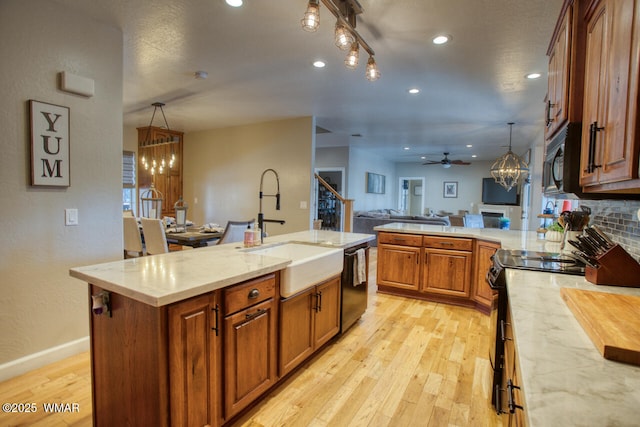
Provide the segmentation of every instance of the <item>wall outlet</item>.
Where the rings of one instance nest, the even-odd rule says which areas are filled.
[[[78,225],[78,209],[65,209],[65,225],[68,226],[74,226]]]
[[[299,203],[300,209],[307,209],[307,201],[300,201],[300,205]]]

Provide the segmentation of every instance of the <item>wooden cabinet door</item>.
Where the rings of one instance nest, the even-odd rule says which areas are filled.
[[[638,32],[636,28],[640,24],[634,21],[638,1],[630,0],[609,0],[606,7],[610,16],[608,33],[605,37],[607,54],[606,109],[602,142],[600,149],[602,154],[602,165],[600,173],[600,183],[614,182],[638,177],[638,153],[635,133],[638,92],[638,62],[632,63],[632,50],[637,42]]]
[[[548,94],[546,139],[550,138],[568,119],[569,77],[569,54],[571,35],[572,9],[570,6],[562,19],[553,48],[549,55]]]
[[[581,150],[581,165],[580,185],[586,186],[598,183],[598,169],[593,166],[601,164],[600,153],[597,149],[595,138],[600,137],[597,131],[593,131],[594,125],[603,126],[603,120],[605,97],[604,91],[606,75],[606,51],[607,9],[602,1],[587,23],[584,94],[582,139]]]
[[[607,187],[585,190],[588,191],[605,191],[625,188],[624,182],[638,178],[638,154],[640,147],[637,135],[638,70],[639,66],[638,49],[638,6],[634,0],[604,0],[594,3],[588,14],[587,27],[583,121],[581,164],[581,185],[586,187],[601,184],[614,184]]]
[[[276,380],[276,316],[277,312],[274,299],[269,299],[265,301],[226,317],[224,321],[225,334],[224,340],[225,404],[225,419],[229,419],[257,398],[261,394],[274,384]]]
[[[401,246],[395,245],[379,244],[378,249],[377,279],[378,284],[396,287],[405,289],[418,290],[420,281],[420,247]]]
[[[338,333],[340,329],[340,291],[341,281],[340,277],[336,277],[316,286],[315,295],[316,301],[314,321],[314,348],[316,349],[328,341]]]
[[[475,267],[474,272],[472,297],[475,301],[487,310],[491,310],[495,297],[495,292],[491,289],[486,280],[486,275],[493,263],[491,257],[500,246],[500,244],[482,241],[477,241],[474,253]]]
[[[208,294],[175,304],[168,308],[169,350],[169,379],[171,426],[212,426],[219,425],[220,417],[220,375],[219,352],[221,347],[219,343],[219,312],[216,292]]]
[[[279,373],[282,376],[289,372],[313,353],[314,349],[313,324],[313,308],[315,307],[316,295],[315,287],[304,292],[281,301],[280,306],[279,362]]]
[[[424,249],[424,260],[422,287],[422,291],[451,296],[470,297],[471,281],[471,269],[472,253],[464,251],[443,250],[437,249]]]

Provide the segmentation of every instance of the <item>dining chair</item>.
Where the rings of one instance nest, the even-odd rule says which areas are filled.
[[[484,222],[483,218],[481,214],[466,214],[464,217],[464,226],[470,228],[484,228]]]
[[[152,255],[165,253],[169,252],[168,244],[166,239],[165,230],[165,226],[163,220],[159,219],[146,218],[142,217],[141,220],[145,242],[146,251],[147,255]]]
[[[132,216],[124,216],[123,221],[124,254],[124,258],[129,258],[133,254],[138,257],[143,255],[143,246],[140,232],[136,218]]]
[[[244,240],[244,232],[248,227],[253,230],[253,225],[256,219],[252,219],[247,221],[228,221],[222,236],[218,241],[217,244],[220,244],[234,242],[240,242]]]

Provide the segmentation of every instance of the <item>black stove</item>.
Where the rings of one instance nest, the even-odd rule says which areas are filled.
[[[494,256],[494,263],[501,268],[508,268],[568,274],[585,276],[585,264],[573,256],[562,253],[519,250],[513,250],[499,249]]]

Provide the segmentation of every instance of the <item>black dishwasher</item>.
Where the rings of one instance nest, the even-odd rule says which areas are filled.
[[[340,332],[342,333],[354,325],[366,310],[368,301],[368,269],[369,245],[366,243],[346,249],[344,250],[344,262],[341,280],[341,325]],[[364,259],[365,281],[359,282],[357,278],[357,273],[359,253],[360,253],[360,260]]]

